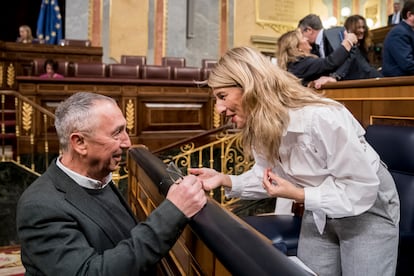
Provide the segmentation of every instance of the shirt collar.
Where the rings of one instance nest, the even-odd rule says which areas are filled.
[[[316,44],[321,45],[322,43],[323,37],[323,33],[324,29],[321,29],[316,38],[315,41]]]
[[[318,108],[317,104],[313,105],[309,105],[299,108],[289,109],[289,123],[287,128],[283,135],[284,137],[288,132],[299,133],[303,133],[305,132],[307,127],[312,124],[309,121],[313,119],[311,115],[310,117],[309,109],[314,110]],[[327,104],[336,102],[328,98],[326,98],[322,100],[327,102]]]
[[[56,165],[61,169],[71,178],[79,185],[85,188],[92,189],[102,189],[108,185],[112,180],[112,173],[108,174],[109,175],[105,178],[103,182],[84,176],[79,174],[72,170],[71,170],[63,165],[60,160],[61,156],[56,161]]]

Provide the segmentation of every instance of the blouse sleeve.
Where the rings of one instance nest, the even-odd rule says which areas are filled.
[[[263,176],[264,171],[266,167],[266,162],[259,157],[255,156],[255,163],[251,169],[244,173],[240,175],[230,175],[232,183],[232,188],[225,190],[227,197],[239,197],[243,199],[258,199],[267,198],[268,196],[266,192],[262,186]]]
[[[305,209],[312,211],[323,211],[328,217],[335,218],[357,215],[362,213],[370,208],[374,203],[376,199],[379,186],[379,180],[376,173],[378,168],[379,161],[379,157],[366,141],[363,136],[364,130],[346,108],[327,108],[314,113],[312,121],[311,136],[317,150],[324,152],[326,176],[320,185],[304,188],[305,192]]]

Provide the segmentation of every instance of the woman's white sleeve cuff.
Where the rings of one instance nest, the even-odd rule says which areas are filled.
[[[320,209],[321,205],[321,193],[319,185],[318,187],[306,187],[304,188],[305,198],[305,209],[310,211],[314,211],[315,210]]]

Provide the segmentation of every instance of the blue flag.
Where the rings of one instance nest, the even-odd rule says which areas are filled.
[[[40,11],[37,24],[37,38],[47,44],[58,44],[62,38],[62,20],[59,7],[58,0],[42,0]]]

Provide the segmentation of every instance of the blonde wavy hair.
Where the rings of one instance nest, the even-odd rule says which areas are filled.
[[[288,64],[296,61],[301,57],[307,56],[311,56],[316,57],[315,55],[301,51],[298,47],[303,37],[299,29],[294,29],[296,30],[289,31],[283,34],[278,40],[276,45],[276,49],[275,56],[277,59],[277,63],[280,68],[287,70]]]
[[[326,99],[309,88],[303,87],[299,79],[292,74],[271,63],[270,59],[251,47],[237,47],[230,50],[220,59],[215,67],[211,72],[207,83],[213,90],[217,88],[226,87],[238,86],[243,89],[242,102],[241,104],[245,114],[248,114],[246,120],[246,125],[241,131],[243,147],[246,154],[250,157],[253,149],[259,154],[265,157],[268,162],[275,164],[279,157],[279,150],[281,138],[289,123],[289,109],[300,108],[312,104],[327,104]]]

